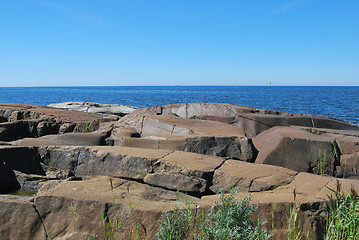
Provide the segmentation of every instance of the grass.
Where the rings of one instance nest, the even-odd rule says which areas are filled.
[[[81,133],[86,133],[94,131],[94,121],[92,121],[90,122],[85,124],[81,126],[77,125],[75,129],[76,132]]]
[[[296,197],[297,193],[295,187],[293,190],[293,201],[290,205],[289,211],[288,222],[288,231],[287,236],[288,240],[298,240],[302,239],[302,228],[300,219],[298,218],[298,214],[300,210],[301,206],[301,204],[297,204],[296,201]],[[307,233],[306,239],[309,239],[309,229]]]
[[[338,180],[337,181],[336,189],[327,188],[334,193],[334,197],[330,196],[329,198],[327,223],[327,227],[326,231],[325,240],[342,240],[340,239],[352,240],[359,239],[359,196],[352,187],[351,191],[347,194],[342,193],[340,184]]]
[[[322,175],[326,174],[328,165],[327,158],[327,153],[325,148],[322,155],[321,150],[319,150],[318,157],[315,162],[315,166],[316,165],[313,170],[314,174],[321,175]]]
[[[179,197],[179,191],[177,191],[176,200],[176,204],[174,210],[169,212],[165,212],[162,214],[160,223],[158,231],[154,239],[161,240],[178,240],[187,238],[191,229],[191,224],[195,217],[192,213],[192,206],[188,202],[186,197],[185,203],[186,207],[185,209],[179,209],[177,204]]]
[[[104,239],[108,240],[112,240],[121,239],[122,230],[121,229],[122,224],[122,220],[116,217],[111,219],[110,217],[106,216],[102,213],[102,223]],[[127,197],[129,201],[130,217],[129,223],[129,227],[127,227],[127,239],[138,239],[140,238],[140,234],[138,226],[138,221],[137,217],[134,212],[132,204],[129,198]],[[118,198],[114,190],[112,178],[110,178],[108,187],[112,193],[113,197],[113,198],[115,209],[118,203]],[[128,185],[127,191],[130,192],[130,188]]]
[[[263,228],[264,222],[258,220],[257,224],[253,224],[250,220],[250,215],[258,208],[255,206],[250,204],[250,198],[245,198],[242,202],[237,202],[236,199],[237,190],[232,190],[228,196],[221,192],[220,200],[215,202],[215,206],[210,208],[207,215],[203,210],[200,223],[196,223],[197,215],[197,211],[194,211],[190,208],[180,210],[176,208],[171,212],[163,212],[158,231],[156,235],[156,240],[175,240],[190,239],[211,240],[244,239],[257,239],[255,240],[270,239],[270,234]]]

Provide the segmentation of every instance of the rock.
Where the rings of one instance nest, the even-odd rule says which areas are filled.
[[[110,135],[110,130],[99,130],[94,132],[84,133],[68,133],[56,135],[49,135],[37,138],[24,138],[20,140],[15,141],[11,144],[18,146],[50,146],[54,145],[81,146],[92,146],[107,145],[106,140]]]
[[[206,180],[200,178],[190,177],[185,175],[172,173],[173,174],[163,173],[156,173],[152,174],[147,174],[144,178],[144,182],[147,184],[154,186],[159,186],[163,188],[173,190],[177,189],[183,191],[191,193],[203,193],[207,190],[208,186]]]
[[[65,102],[61,103],[56,103],[47,105],[48,107],[65,109],[70,110],[85,112],[93,113],[108,114],[112,115],[123,116],[131,113],[137,109],[138,108],[123,105],[115,104],[106,104],[87,102]]]
[[[268,221],[266,227],[273,230],[273,239],[287,238],[287,217],[293,204],[300,206],[298,217],[301,221],[303,237],[309,231],[309,239],[322,239],[325,228],[326,206],[331,189],[336,189],[337,180],[341,183],[343,192],[347,193],[351,187],[358,191],[359,127],[344,121],[317,116],[274,111],[227,104],[199,103],[187,103],[139,109],[124,117],[110,116],[33,105],[13,104],[0,104],[0,192],[7,193],[21,188],[17,196],[0,194],[0,235],[5,239],[95,239],[113,237],[117,239],[154,239],[161,213],[176,208],[190,208],[196,214],[207,211],[219,198],[221,191],[228,192],[234,187],[238,189],[238,201],[250,194],[252,203],[259,206],[252,219],[257,222],[257,217]],[[348,177],[352,179],[340,179],[332,177],[315,175],[310,173]],[[122,222],[117,230],[109,226],[117,220]],[[89,105],[80,107],[92,112]],[[112,230],[115,235],[109,236]]]
[[[162,211],[172,210],[177,203],[178,207],[184,204],[186,198],[190,203],[196,199],[179,193],[169,191],[143,184],[122,179],[103,177],[97,177],[86,181],[64,182],[60,185],[47,191],[43,192],[35,198],[34,204],[40,215],[48,235],[52,239],[81,239],[95,235],[103,238],[102,216],[108,221],[114,222],[116,218],[120,223],[119,230],[115,232],[118,239],[127,239],[128,236],[135,227],[133,222],[135,216],[137,220],[137,229],[141,239],[153,239],[158,224],[157,222]],[[70,211],[70,207],[73,210],[74,214]]]
[[[151,107],[139,109],[133,112],[133,114],[160,115],[175,115],[181,118],[192,119],[212,120],[235,125],[243,129],[248,138],[253,138],[260,133],[273,127],[278,126],[299,126],[315,128],[329,128],[343,130],[350,130],[359,131],[359,127],[356,125],[342,120],[319,116],[313,115],[299,114],[276,111],[259,109],[255,108],[237,105],[214,103],[188,103],[184,104],[173,104],[156,107]]]
[[[234,158],[245,161],[252,161],[256,153],[250,140],[245,137],[242,129],[221,122],[209,121],[194,119],[184,119],[173,116],[165,115],[161,116],[153,115],[140,115],[132,114],[121,119],[115,126],[111,136],[114,142],[114,145],[132,147],[176,150],[180,150],[198,153],[215,156]]]
[[[29,202],[28,198],[26,198],[19,196],[0,195],[0,235],[4,239],[13,239],[34,240],[47,239],[47,235],[45,229],[39,216],[37,211],[32,202]]]
[[[336,144],[337,142],[341,154],[352,154],[356,152],[359,152],[359,131],[357,136],[347,136],[341,137],[336,139]]]
[[[180,151],[175,151],[158,160],[155,164],[154,171],[157,174],[149,177],[151,178],[145,178],[145,182],[158,186],[176,190],[186,191],[194,193],[204,193],[208,188],[211,183],[215,169],[216,169],[223,163],[223,159],[215,157],[205,156],[199,154],[182,152]],[[172,180],[174,182],[168,182],[168,180]],[[174,176],[168,176],[168,174],[172,175]]]
[[[244,129],[247,137],[253,138],[262,132],[276,126],[300,126],[314,128],[322,128],[326,129],[328,128],[344,130],[352,130],[359,131],[359,127],[357,125],[341,120],[328,118],[319,116],[300,114],[293,114],[281,112],[278,112],[278,114],[270,114],[256,113],[242,114],[237,117],[233,122],[233,124],[240,127]]]
[[[29,137],[34,138],[52,134],[65,133],[78,129],[83,132],[93,131],[98,129],[102,123],[117,120],[117,117],[105,116],[89,113],[77,112],[34,105],[16,104],[0,104],[0,118],[4,119],[0,123],[0,141],[11,141]]]
[[[21,188],[20,184],[19,183],[13,170],[7,166],[6,162],[4,162],[0,161],[0,194],[9,193],[13,192]]]
[[[340,162],[340,166],[337,167],[337,170],[336,177],[343,177],[345,178],[350,177],[354,177],[359,178],[359,152],[355,152],[357,153],[350,154],[346,154],[341,156]]]
[[[320,174],[328,174],[333,175],[336,165],[339,165],[332,142],[334,138],[312,134],[309,132],[299,128],[281,127],[275,127],[260,134],[256,137],[253,140],[254,145],[259,152],[255,162],[257,163],[274,165],[283,167],[302,172],[308,172]]]
[[[240,138],[236,137],[195,137],[191,138],[187,138],[185,143],[179,148],[184,151],[197,153],[214,156],[224,157],[246,161],[252,162],[255,159],[257,152],[250,140],[244,137]]]
[[[234,118],[240,113],[246,112],[246,113],[250,112],[254,112],[258,109],[244,106],[227,104],[213,103],[184,103],[182,104],[172,104],[163,106],[142,108],[137,110],[132,113],[135,114],[160,115],[175,115],[181,118],[191,119],[200,118],[205,118],[205,116],[217,117],[219,119],[225,119],[230,117]]]
[[[225,192],[229,192],[231,189],[236,188],[240,191],[249,192],[259,192],[274,189],[280,186],[288,184],[292,182],[297,173],[297,172],[285,168],[263,164],[255,164],[243,162],[242,161],[226,160],[224,164],[220,168],[216,169],[213,178],[213,184],[210,188],[214,193],[220,193],[222,189]]]
[[[1,161],[6,163],[7,166],[13,170],[16,170],[25,173],[42,175],[46,175],[40,163],[40,157],[37,151],[37,148],[27,147],[0,146],[0,157]]]
[[[102,175],[114,177],[120,177],[128,179],[145,181],[153,185],[168,188],[172,185],[172,190],[190,191],[186,185],[193,180],[193,185],[192,189],[197,189],[199,194],[205,192],[208,188],[215,169],[222,164],[223,160],[216,157],[205,156],[193,153],[182,152],[178,151],[174,152],[165,150],[140,149],[120,147],[60,147],[48,147],[40,149],[42,160],[46,165],[60,169],[72,172],[74,176],[80,177],[90,175]],[[169,178],[177,180],[172,183],[164,180]],[[186,184],[180,183],[185,180]],[[146,178],[147,174],[152,174]],[[167,176],[169,174],[174,176]],[[200,182],[201,187],[198,186]]]

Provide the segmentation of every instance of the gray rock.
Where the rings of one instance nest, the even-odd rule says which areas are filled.
[[[48,107],[65,109],[70,110],[85,112],[94,113],[107,114],[112,115],[123,116],[131,113],[137,109],[136,107],[127,106],[123,105],[115,104],[106,104],[87,102],[64,102],[62,103],[56,103],[47,105]]]

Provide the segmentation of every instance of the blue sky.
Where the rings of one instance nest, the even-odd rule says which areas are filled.
[[[24,0],[0,0],[0,87],[16,86],[118,86],[155,85],[268,85],[270,81],[274,85],[359,85],[359,0],[353,0],[172,0]]]

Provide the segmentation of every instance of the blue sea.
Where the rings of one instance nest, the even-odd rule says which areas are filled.
[[[46,105],[52,103],[72,101],[85,101],[103,103],[113,103],[139,107],[155,106],[176,103],[199,102],[212,102],[236,104],[255,107],[257,108],[299,113],[320,115],[347,120],[354,123],[359,124],[359,87],[309,87],[259,86],[159,86],[109,87],[4,87],[0,88],[0,102]]]

